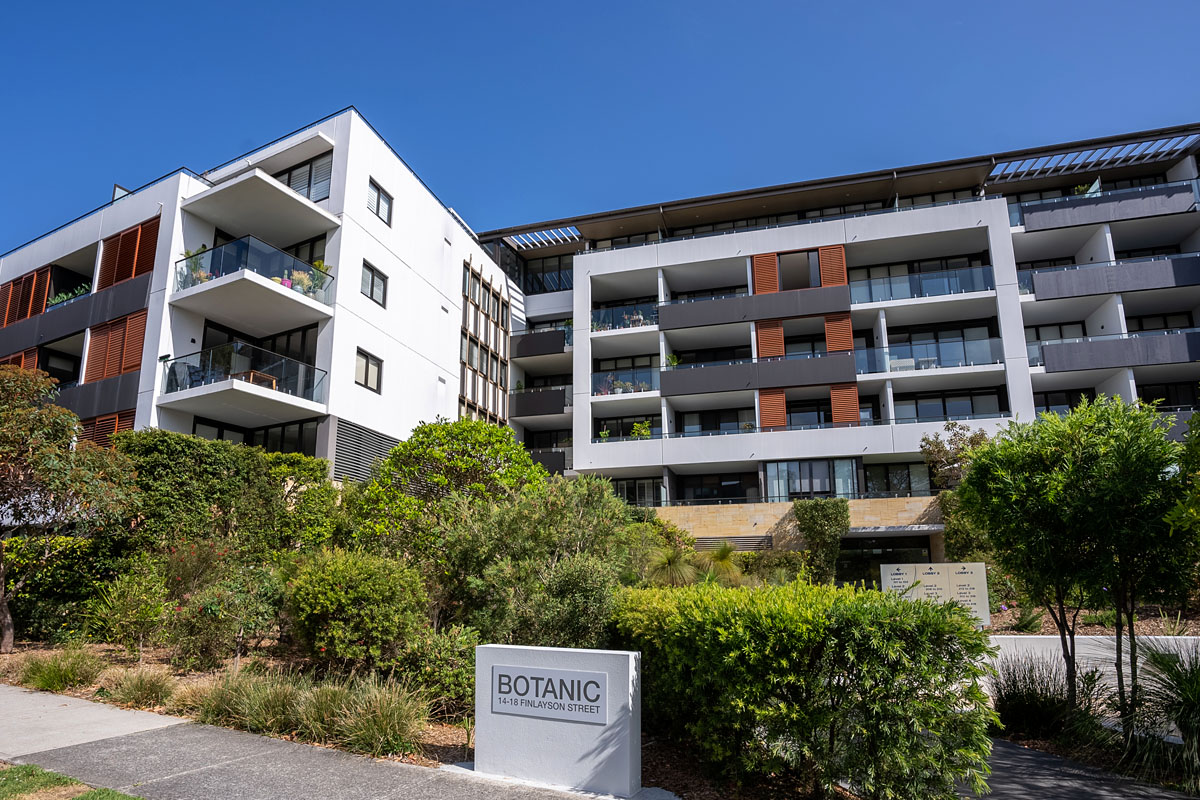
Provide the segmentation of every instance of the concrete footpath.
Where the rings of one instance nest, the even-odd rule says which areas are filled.
[[[39,766],[87,783],[154,800],[277,800],[400,799],[472,800],[479,797],[500,800],[560,800],[564,798],[596,797],[480,777],[461,769],[441,770],[367,758],[332,750],[194,723],[185,719],[124,709],[63,696],[0,685],[0,760]],[[1185,797],[997,740],[992,759],[991,797],[995,800],[1114,800],[1118,798],[1181,798]],[[658,789],[645,789],[637,800],[662,800],[675,796]]]

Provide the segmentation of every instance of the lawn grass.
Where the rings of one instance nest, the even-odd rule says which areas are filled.
[[[0,800],[17,800],[31,796],[41,791],[58,787],[79,787],[80,793],[74,796],[71,800],[137,800],[131,796],[108,789],[90,789],[83,784],[68,777],[44,770],[32,765],[21,765],[9,766],[0,761]]]

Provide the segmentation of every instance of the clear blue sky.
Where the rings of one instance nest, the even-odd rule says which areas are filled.
[[[1200,120],[1200,81],[1192,43],[1200,18],[1197,0],[1122,2],[747,2],[426,2],[272,2],[132,3],[13,3],[6,9],[1,98],[9,116],[0,134],[8,159],[0,181],[0,253],[108,200],[114,182],[133,188],[181,165],[202,171],[347,105],[356,105],[444,201],[478,230],[703,194],[949,158]]]

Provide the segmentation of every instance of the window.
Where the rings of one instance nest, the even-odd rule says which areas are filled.
[[[333,155],[332,151],[323,155],[297,165],[272,176],[300,195],[314,202],[329,198],[332,169]]]
[[[896,423],[942,421],[966,418],[994,418],[1007,413],[1007,395],[1000,387],[987,388],[955,392],[896,395],[894,401],[895,419]]]
[[[392,197],[383,190],[373,180],[369,181],[368,200],[368,207],[369,211],[377,216],[387,224],[391,226],[391,217]]]
[[[1127,329],[1130,333],[1145,331],[1190,329],[1192,325],[1192,317],[1189,311],[1183,313],[1151,315],[1127,318]]]
[[[1035,412],[1039,414],[1046,413],[1061,415],[1065,414],[1084,399],[1095,399],[1095,391],[1090,388],[1043,392],[1035,392],[1033,396]]]
[[[930,494],[930,483],[928,467],[922,462],[910,463],[868,464],[863,466],[866,482],[865,495],[872,497],[926,496]]]
[[[318,261],[323,261],[325,256],[326,240],[325,234],[295,244],[289,247],[283,248],[283,251],[308,264],[314,264]]]
[[[361,292],[382,307],[386,307],[386,293],[387,277],[369,264],[364,261],[363,266],[361,284]]]
[[[855,459],[819,459],[804,461],[770,462],[766,464],[767,498],[768,502],[784,502],[789,500],[821,496],[827,497],[831,496],[854,497],[857,491],[857,474]]]
[[[153,271],[159,230],[159,218],[157,217],[106,239],[102,242],[100,265],[95,290],[99,291],[115,284]]]
[[[382,361],[361,349],[357,351],[355,381],[359,385],[379,393],[381,389],[381,379]]]

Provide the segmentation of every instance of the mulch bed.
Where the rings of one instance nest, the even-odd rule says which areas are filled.
[[[1168,634],[1167,626],[1174,623],[1176,616],[1175,610],[1153,606],[1138,609],[1135,627],[1136,636],[1159,636]],[[1019,609],[1012,608],[991,615],[992,632],[999,634],[1024,634],[1012,627],[1019,615]],[[1076,630],[1076,636],[1115,636],[1115,628],[1092,624],[1084,624],[1083,617],[1097,612],[1084,610],[1080,615]],[[1184,630],[1181,635],[1192,636],[1200,636],[1200,609],[1181,617],[1179,621]],[[1040,631],[1035,631],[1028,635],[1058,636],[1057,629],[1048,613],[1043,613]],[[1044,608],[1038,607],[1038,611],[1045,612]]]

